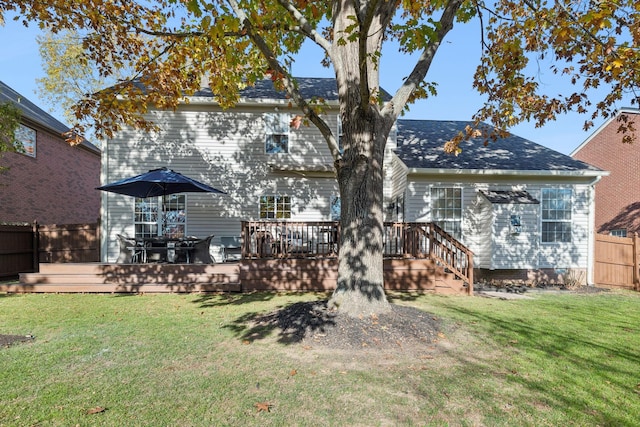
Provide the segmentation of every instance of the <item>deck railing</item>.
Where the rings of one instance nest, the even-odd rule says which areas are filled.
[[[340,246],[340,221],[312,222],[267,221],[242,221],[242,259],[273,258],[317,258],[336,257]],[[473,255],[471,251],[449,234],[433,223],[419,222],[404,222],[400,223],[384,223],[384,258],[431,258],[462,280],[469,284],[473,284]]]

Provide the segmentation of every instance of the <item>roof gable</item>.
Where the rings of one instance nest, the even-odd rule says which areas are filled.
[[[442,169],[528,171],[553,171],[576,172],[583,171],[600,172],[600,169],[523,138],[513,135],[491,141],[485,147],[483,138],[476,138],[460,143],[462,152],[458,155],[444,153],[444,144],[467,126],[473,127],[474,123],[469,121],[405,120],[397,120],[398,132],[396,153],[401,161],[410,169]],[[490,125],[482,124],[481,126],[491,130]]]

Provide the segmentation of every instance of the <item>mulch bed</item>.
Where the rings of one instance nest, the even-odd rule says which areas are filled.
[[[328,309],[326,300],[296,303],[265,315],[258,316],[253,319],[254,328],[278,329],[280,342],[297,343],[310,346],[349,350],[370,348],[383,349],[397,349],[423,347],[437,341],[440,333],[440,321],[433,315],[414,308],[392,304],[390,312],[374,316],[365,316],[356,318]]]

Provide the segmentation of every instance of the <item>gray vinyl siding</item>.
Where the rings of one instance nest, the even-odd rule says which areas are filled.
[[[588,261],[589,220],[589,199],[590,187],[586,185],[577,185],[573,187],[572,202],[572,231],[571,242],[565,243],[540,243],[539,262],[540,268],[555,268],[559,269],[580,268],[585,268]],[[548,186],[551,188],[557,188],[557,186]]]
[[[307,221],[330,220],[329,204],[332,196],[339,195],[335,176],[330,167],[333,163],[327,144],[315,126],[302,126],[298,129],[289,129],[289,154],[265,154],[265,128],[263,118],[264,113],[274,112],[274,108],[247,108],[243,111],[226,111],[213,107],[186,105],[176,112],[152,112],[153,118],[160,131],[148,133],[126,129],[105,143],[103,159],[103,184],[146,172],[150,169],[166,166],[229,193],[225,195],[217,194],[187,193],[187,235],[203,237],[213,234],[214,255],[219,256],[220,236],[239,236],[241,220],[259,220],[259,197],[265,195],[282,195],[292,197],[292,221]],[[112,263],[118,256],[116,233],[134,236],[134,198],[105,192],[103,227],[107,242],[105,260]],[[327,172],[309,174],[277,170],[288,165],[317,167],[328,166]],[[327,114],[327,119],[332,129],[337,129],[337,115]],[[295,111],[286,109],[292,118]]]
[[[493,236],[493,211],[491,203],[478,192],[476,192],[476,196],[473,203],[467,209],[468,215],[467,228],[466,232],[470,246],[476,248],[474,252],[474,265],[478,268],[490,268],[493,243],[492,234]]]
[[[476,267],[492,269],[586,268],[588,255],[589,185],[533,182],[510,185],[503,183],[476,182],[448,180],[434,182],[424,178],[410,175],[407,181],[406,206],[407,221],[431,221],[430,202],[430,189],[436,187],[462,187],[462,234],[461,241],[473,251]],[[478,192],[483,189],[504,190],[527,190],[536,200],[541,200],[541,188],[568,188],[572,188],[572,241],[568,243],[541,243],[541,208],[539,204],[492,204]],[[522,229],[518,234],[512,233],[510,226],[510,214],[521,215]]]

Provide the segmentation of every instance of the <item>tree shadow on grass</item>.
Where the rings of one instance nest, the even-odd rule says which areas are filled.
[[[269,301],[284,294],[280,293],[274,292],[250,292],[248,293],[223,293],[201,294],[192,302],[199,305],[200,308],[213,308],[222,306],[250,304]]]
[[[251,342],[264,339],[276,333],[278,334],[277,342],[285,344],[299,343],[312,334],[326,332],[328,328],[335,326],[336,313],[327,310],[327,300],[318,301],[298,302],[282,307],[268,313],[247,313],[224,327],[231,330],[242,340]]]

